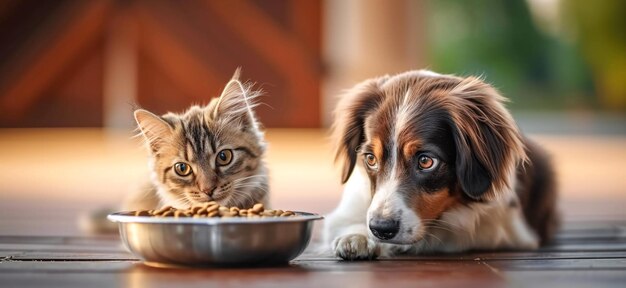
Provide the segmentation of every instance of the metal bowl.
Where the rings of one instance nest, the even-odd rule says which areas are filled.
[[[302,253],[310,241],[313,221],[324,218],[316,214],[301,212],[296,212],[296,216],[289,217],[247,218],[186,218],[133,216],[132,212],[120,212],[107,215],[110,221],[117,222],[122,240],[128,249],[134,254],[144,260],[145,264],[152,266],[181,266],[234,265],[257,265],[286,263]]]

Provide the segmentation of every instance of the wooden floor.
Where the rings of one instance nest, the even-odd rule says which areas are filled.
[[[370,262],[343,262],[328,256],[306,253],[284,267],[209,269],[158,269],[145,266],[126,251],[116,236],[89,236],[77,225],[80,214],[119,203],[123,195],[147,179],[145,153],[138,144],[129,140],[129,135],[93,129],[0,130],[0,287],[214,287],[369,287],[384,288],[407,287],[500,287],[626,287],[626,179],[623,168],[626,163],[626,137],[550,136],[534,135],[552,155],[559,175],[561,197],[559,201],[565,224],[554,245],[537,251],[519,252],[475,252],[459,255],[422,256],[415,258],[382,259]],[[325,130],[273,130],[267,132],[270,145],[268,164],[271,169],[272,202],[274,207],[321,213],[329,212],[338,202],[341,192],[337,171],[333,166]],[[591,150],[598,161],[585,161],[585,167],[580,165]]]
[[[116,236],[83,237],[25,236],[0,236],[0,287],[112,287],[118,286],[137,287],[374,287],[442,287],[446,286],[465,287],[494,287],[501,286],[526,287],[624,287],[626,283],[626,221],[607,221],[598,222],[584,222],[568,223],[560,233],[555,244],[537,251],[519,252],[475,252],[457,255],[444,255],[413,257],[360,262],[344,262],[331,257],[305,253],[285,267],[177,269],[152,268],[144,265],[124,249]]]

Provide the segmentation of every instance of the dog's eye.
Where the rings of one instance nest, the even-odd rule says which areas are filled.
[[[434,169],[437,165],[438,163],[438,159],[434,158],[424,155],[420,155],[418,159],[418,165],[420,170],[422,170],[426,171]]]
[[[366,164],[372,168],[375,168],[377,164],[377,160],[375,156],[373,154],[369,153],[367,153],[366,155],[365,153],[365,158]]]

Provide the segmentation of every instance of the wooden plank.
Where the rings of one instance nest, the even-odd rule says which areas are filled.
[[[67,244],[91,246],[98,245],[116,245],[120,243],[120,239],[118,235],[99,235],[79,237],[73,236],[22,236],[0,235],[0,243],[7,244],[13,243],[20,244],[30,244],[53,245],[60,245]]]
[[[537,271],[556,270],[621,270],[626,271],[626,258],[612,258],[608,259],[551,259],[547,260],[543,259],[533,260],[521,260],[517,259],[512,261],[504,260],[497,260],[489,261],[488,264],[500,270],[510,271],[519,270]]]
[[[17,259],[5,259],[0,262],[0,283],[20,283],[20,286],[36,286],[45,283],[49,287],[61,287],[79,286],[88,282],[126,284],[130,281],[152,287],[163,287],[174,284],[181,287],[186,284],[201,285],[240,285],[265,287],[273,285],[277,287],[291,287],[295,285],[305,287],[318,287],[328,285],[339,285],[347,282],[358,286],[387,285],[414,287],[440,285],[468,285],[493,286],[502,285],[506,279],[510,281],[520,281],[519,271],[543,272],[548,271],[554,272],[545,278],[550,279],[559,273],[575,270],[585,272],[586,277],[580,280],[588,281],[595,279],[595,284],[603,285],[625,280],[626,259],[625,250],[621,254],[609,253],[599,253],[578,257],[580,253],[561,254],[560,257],[572,257],[572,259],[543,259],[540,252],[535,252],[536,259],[520,259],[518,254],[532,252],[517,252],[508,259],[498,258],[508,252],[482,254],[486,258],[472,259],[467,258],[480,254],[424,256],[432,259],[419,258],[353,262],[339,261],[322,257],[314,259],[314,254],[303,255],[303,259],[297,259],[288,266],[276,267],[240,268],[166,269],[150,268],[129,259],[122,261],[109,261],[115,259],[88,259],[82,262],[80,258],[87,254],[62,254],[52,253],[44,259],[45,253],[31,258],[23,257],[29,261],[16,261]],[[621,277],[613,273],[608,281],[596,275],[607,275],[607,271],[621,271]],[[61,246],[70,239],[57,238],[47,242],[55,242]],[[34,239],[36,243],[46,243],[41,239]],[[77,238],[84,243],[85,239]]]
[[[79,272],[96,272],[101,273],[122,272],[135,266],[138,262],[128,261],[17,261],[10,259],[7,259],[0,261],[0,280],[5,277],[7,273],[57,272],[70,273]]]
[[[115,237],[102,236],[96,237],[42,237],[20,236],[0,236],[0,256],[14,256],[18,254],[21,256],[13,259],[28,259],[35,260],[38,258],[45,259],[49,258],[60,259],[64,258],[69,260],[76,259],[87,259],[93,257],[104,259],[134,259],[131,254],[127,251],[117,236]]]
[[[550,270],[546,271],[511,271],[505,272],[510,287],[542,287],[561,288],[584,287],[618,287],[623,288],[626,280],[624,271],[618,270],[592,270],[582,271],[578,270],[570,271],[559,271]]]
[[[24,262],[0,262],[0,283],[19,283],[21,287],[40,287],[45,282],[47,287],[97,287],[104,282],[108,287],[132,284],[152,287],[165,287],[172,285],[183,287],[190,285],[197,287],[208,285],[244,285],[250,287],[321,287],[348,283],[357,287],[372,287],[380,285],[393,285],[393,287],[424,287],[458,285],[465,287],[476,285],[491,287],[506,284],[522,284],[541,283],[541,286],[558,287],[547,283],[581,284],[585,283],[603,286],[613,283],[623,283],[625,277],[623,270],[612,270],[614,265],[608,265],[607,270],[562,271],[553,269],[538,271],[521,270],[509,271],[505,267],[498,268],[507,281],[482,268],[478,269],[464,266],[427,262],[420,265],[398,265],[407,263],[391,262],[346,262],[335,265],[322,265],[315,263],[300,263],[286,267],[223,269],[157,269],[130,262]]]
[[[593,245],[586,249],[574,249],[569,251],[558,246],[553,248],[554,251],[541,250],[535,251],[505,251],[489,252],[471,251],[466,253],[454,254],[441,254],[409,256],[397,256],[390,259],[403,260],[441,260],[470,261],[478,258],[483,260],[496,259],[563,259],[586,258],[617,258],[622,257],[626,258],[626,250],[620,249],[614,250],[610,250],[611,246],[606,247]],[[99,253],[103,254],[110,253],[127,253],[121,242],[116,245],[107,246],[51,245],[29,244],[0,244],[0,253],[6,253],[18,251],[28,253],[35,253],[39,252],[63,254],[64,253]],[[322,254],[318,253],[304,254],[299,257],[299,259],[308,260],[335,260],[336,258],[329,253]],[[312,250],[316,247],[310,247]],[[579,246],[583,248],[586,246]]]
[[[595,241],[618,240],[626,240],[626,235],[622,235],[622,233],[616,233],[615,231],[605,230],[599,230],[594,233],[585,232],[581,233],[561,233],[557,235],[554,240],[555,243],[569,243],[579,241]]]
[[[121,275],[110,273],[81,273],[75,272],[57,273],[16,273],[12,274],[0,272],[0,287],[8,287],[37,288],[46,287],[57,288],[78,287],[101,288],[119,287],[144,287],[136,282],[128,282],[130,278]],[[170,287],[183,287],[180,285],[173,285]],[[135,283],[135,286],[131,284]]]
[[[122,260],[129,261],[139,261],[139,259],[128,252],[73,252],[65,251],[61,253],[57,252],[36,251],[26,252],[18,252],[13,254],[8,256],[10,260],[23,261],[118,261]],[[0,252],[1,256],[3,252]]]
[[[426,255],[414,257],[402,257],[410,259],[437,259],[460,260],[471,260],[476,258],[487,259],[553,259],[590,258],[597,257],[604,258],[609,257],[614,258],[623,256],[626,240],[610,238],[601,241],[597,240],[592,241],[588,240],[574,242],[560,243],[552,246],[544,247],[537,251],[508,251],[488,252],[475,251],[462,254],[436,255]],[[6,254],[6,251],[41,252],[52,252],[59,253],[78,252],[87,253],[96,252],[104,254],[109,253],[125,253],[125,249],[117,237],[46,237],[0,236],[0,250]],[[335,259],[331,255],[305,254],[301,259]],[[309,250],[314,251],[316,244],[312,244]]]
[[[0,261],[9,260],[7,259],[12,259],[12,257],[15,257],[23,254],[25,252],[20,251],[10,250],[3,250],[5,251],[0,251]]]
[[[119,246],[113,246],[109,247],[105,246],[87,246],[65,245],[43,245],[21,244],[0,244],[0,251],[16,251],[31,252],[35,251],[46,252],[55,252],[59,253],[76,252],[96,252],[107,253],[105,252],[117,253],[125,251],[120,242]]]
[[[626,221],[619,219],[614,219],[608,218],[601,221],[565,221],[561,226],[560,233],[566,233],[578,231],[586,231],[598,229],[606,229],[623,231],[626,227]]]
[[[557,287],[565,282],[568,286],[584,283],[602,286],[613,286],[626,280],[626,240],[620,236],[621,230],[605,226],[589,225],[578,229],[576,233],[552,246],[535,251],[476,251],[459,254],[429,255],[383,259],[376,261],[341,261],[312,249],[286,266],[246,268],[230,268],[218,267],[187,269],[163,269],[147,267],[123,250],[117,237],[22,237],[0,236],[0,276],[0,283],[17,283],[26,287],[36,287],[46,283],[46,287],[79,287],[87,284],[91,287],[97,287],[100,282],[110,285],[137,285],[153,287],[181,286],[211,286],[286,287],[310,287],[337,286],[349,283],[355,287],[389,285],[396,287],[471,286],[529,285]],[[604,233],[602,237],[586,238],[588,233],[597,234],[598,230]]]
[[[501,252],[457,254],[405,256],[398,256],[390,258],[381,257],[378,261],[467,261],[515,260],[553,260],[576,259],[616,259],[621,258],[626,259],[626,251],[596,252],[578,251],[580,252],[531,252]],[[94,247],[90,249],[66,249],[62,247],[51,248],[47,247],[40,249],[31,250],[20,247],[14,247],[15,249],[0,250],[0,257],[12,256],[12,259],[23,260],[45,260],[49,259],[58,260],[82,260],[91,259],[99,261],[113,259],[137,260],[137,258],[122,248],[115,250],[111,250],[100,247]],[[338,258],[331,255],[317,255],[303,254],[293,261],[338,261]]]
[[[517,252],[489,252],[479,253],[481,252],[445,255],[447,254],[439,255],[405,256],[389,258],[381,258],[387,260],[399,261],[426,260],[469,261],[511,260],[535,260],[539,259],[543,260],[558,259],[601,259],[622,258],[626,258],[626,251],[614,251],[606,252],[602,251],[596,252],[581,251],[575,252],[548,252],[526,251],[521,251]],[[318,258],[315,260],[320,260],[324,258]]]
[[[395,287],[431,287],[435,285],[464,285],[469,282],[488,287],[504,283],[501,278],[483,264],[462,265],[446,263],[418,262],[407,263],[393,262],[327,262],[323,263],[311,262],[300,262],[285,266],[276,267],[177,269],[153,268],[130,262],[28,262],[12,261],[10,262],[0,262],[0,280],[6,282],[20,281],[21,285],[29,286],[43,283],[54,286],[78,286],[74,283],[82,284],[86,277],[97,284],[105,280],[111,287],[122,282],[149,287],[193,286],[197,287],[210,286],[282,287],[323,287],[329,285],[336,286],[347,283],[354,287],[374,287],[388,284],[392,279]],[[36,281],[28,279],[33,275],[38,275]]]
[[[544,252],[554,252],[577,251],[597,252],[602,251],[622,251],[626,250],[626,242],[618,242],[614,243],[572,243],[574,244],[565,243],[553,246],[543,247],[537,251]]]
[[[469,284],[482,287],[502,287],[504,280],[484,278],[479,275],[472,275],[460,272],[433,275],[409,272],[389,273],[385,274],[364,272],[345,273],[333,273],[298,271],[292,273],[278,274],[272,272],[258,273],[251,273],[247,271],[241,271],[237,273],[228,273],[222,277],[218,272],[213,274],[180,272],[176,274],[152,271],[152,273],[127,273],[123,274],[76,272],[70,273],[19,273],[2,275],[4,283],[19,283],[19,287],[93,287],[222,287],[301,287],[306,288],[337,287],[384,287],[391,284],[394,288],[411,287],[465,287]]]

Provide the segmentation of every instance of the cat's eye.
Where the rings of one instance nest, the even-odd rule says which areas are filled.
[[[175,173],[180,176],[188,176],[192,171],[190,165],[186,163],[183,162],[179,162],[174,165],[174,167]]]
[[[426,155],[422,155],[418,156],[418,166],[419,170],[425,171],[429,171],[432,170],[438,166],[439,160],[436,158],[431,157]]]
[[[218,166],[223,166],[227,165],[232,161],[233,155],[232,150],[228,149],[223,149],[225,150],[221,150],[217,155],[217,157],[216,162]]]
[[[373,169],[377,167],[377,161],[376,156],[370,153],[367,153],[364,155],[366,164],[371,168],[373,168]]]

